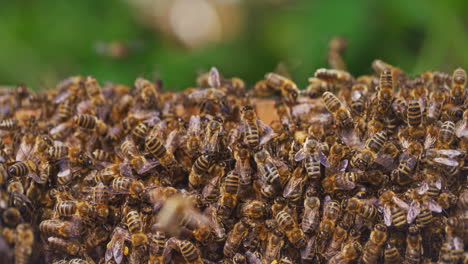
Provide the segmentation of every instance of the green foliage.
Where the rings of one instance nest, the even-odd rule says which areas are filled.
[[[348,49],[345,57],[348,67],[353,74],[371,73],[370,65],[373,59],[379,58],[398,66],[413,74],[428,70],[441,70],[450,71],[459,66],[468,68],[468,15],[468,1],[404,0],[383,1],[365,0],[291,1],[282,5],[272,5],[249,0],[242,3],[247,12],[244,31],[237,38],[195,50],[187,50],[176,43],[138,23],[126,2],[111,0],[86,0],[74,1],[38,0],[0,1],[0,84],[27,83],[35,89],[52,88],[57,81],[70,75],[93,75],[101,81],[110,80],[131,85],[137,76],[162,78],[167,88],[180,89],[193,85],[198,72],[207,70],[215,64],[224,75],[242,77],[251,85],[269,71],[273,71],[279,62],[286,64],[292,76],[303,87],[316,68],[327,67],[326,54],[328,41],[332,36],[341,35],[348,39]],[[114,59],[97,54],[94,48],[96,41],[116,41],[141,41],[144,48],[121,59]]]

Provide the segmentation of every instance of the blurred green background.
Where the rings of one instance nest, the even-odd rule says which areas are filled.
[[[243,78],[251,85],[269,71],[273,71],[282,62],[300,86],[304,87],[317,68],[328,67],[326,55],[329,38],[339,35],[349,40],[345,58],[349,71],[356,75],[370,73],[372,60],[378,58],[400,67],[411,74],[429,70],[451,71],[458,66],[468,68],[468,0],[441,1],[431,0],[401,0],[385,1],[363,0],[352,1],[346,0],[310,1],[290,0],[89,0],[69,1],[47,0],[20,0],[14,1],[0,0],[0,84],[11,85],[25,83],[36,89],[53,88],[58,81],[71,75],[92,75],[102,82],[108,80],[131,85],[137,76],[162,79],[167,89],[180,89],[194,85],[197,75],[215,65],[226,77],[237,76]]]

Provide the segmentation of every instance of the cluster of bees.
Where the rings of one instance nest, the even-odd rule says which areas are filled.
[[[468,199],[467,175],[468,117],[465,69],[458,68],[452,73],[426,72],[412,79],[398,68],[379,60],[372,64],[375,74],[356,78],[344,70],[342,42],[334,41],[329,53],[331,69],[318,69],[306,89],[300,90],[292,80],[276,73],[269,73],[250,90],[240,78],[224,78],[215,67],[197,79],[197,86],[180,92],[162,91],[162,82],[137,78],[133,88],[110,83],[101,86],[93,77],[72,77],[58,84],[56,89],[33,93],[24,85],[0,92],[0,255],[3,263],[208,263],[242,264],[331,263],[467,263]],[[269,115],[277,115],[268,125],[257,116],[262,106],[260,97],[270,97],[274,104]]]

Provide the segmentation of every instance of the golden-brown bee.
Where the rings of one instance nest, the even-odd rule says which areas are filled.
[[[375,156],[376,156],[372,151],[368,149],[365,149],[360,152],[354,155],[351,160],[350,163],[351,166],[358,169],[363,170],[367,169],[373,162],[375,160]]]
[[[343,70],[335,69],[320,69],[316,70],[314,75],[315,77],[332,83],[343,84],[351,83],[354,79],[351,75],[351,74]]]
[[[335,88],[334,84],[332,83],[327,82],[321,79],[315,77],[312,77],[308,78],[309,85],[307,86],[305,94],[312,98],[315,98],[321,96],[324,92],[328,91],[330,92],[334,92]]]
[[[85,85],[87,96],[92,100],[94,107],[101,106],[105,101],[104,97],[102,93],[102,90],[99,84],[95,78],[91,76],[88,76],[85,81]]]
[[[250,227],[248,223],[244,220],[242,219],[236,223],[233,228],[229,233],[227,237],[226,242],[224,246],[223,251],[224,256],[229,257],[233,257],[234,255],[237,251],[240,244],[249,231]]]
[[[154,105],[158,106],[159,104],[159,94],[156,88],[155,84],[143,78],[140,77],[136,79],[134,84],[143,102],[145,107],[154,107]]]
[[[166,242],[166,246],[163,254],[165,263],[169,263],[171,259],[171,251],[175,249],[179,251],[186,263],[191,264],[202,264],[204,263],[201,258],[201,254],[198,248],[191,242],[187,240],[180,240],[174,237],[172,237]]]
[[[439,262],[437,263],[459,263],[462,258],[465,251],[464,250],[464,244],[461,238],[453,236],[448,236],[446,241],[443,244],[440,250],[439,258]]]
[[[387,140],[387,135],[386,131],[382,131],[375,133],[366,143],[365,148],[370,150],[374,153],[376,154],[380,152],[384,146]]]
[[[409,263],[420,263],[423,254],[422,249],[422,237],[420,233],[419,227],[416,225],[411,225],[408,230],[407,236],[406,239],[406,243],[405,260]]]
[[[19,162],[15,163],[8,168],[8,174],[12,177],[18,177],[31,176],[34,180],[39,180],[39,176],[36,174],[37,170],[36,164],[33,161],[29,160],[25,160],[27,161]]]
[[[252,174],[254,173],[253,170],[250,165],[250,160],[251,154],[249,150],[245,145],[239,144],[234,148],[234,158],[236,161],[235,167],[237,172],[239,175],[239,183],[243,186],[251,185],[252,181]]]
[[[383,246],[387,239],[387,230],[385,226],[380,224],[374,225],[374,230],[371,232],[370,237],[363,249],[362,258],[363,262],[367,264],[372,263],[377,263],[381,255]]]
[[[345,63],[343,59],[343,53],[345,52],[347,45],[347,40],[341,37],[334,37],[329,41],[328,50],[328,62],[330,66],[334,69],[346,71],[346,67]]]
[[[231,171],[225,178],[225,180],[221,188],[221,196],[219,200],[219,205],[218,214],[224,218],[228,218],[237,204],[237,198],[239,190],[239,175],[235,171]]]
[[[325,193],[329,193],[333,192],[337,190],[351,190],[355,188],[357,183],[361,181],[361,173],[355,172],[341,172],[325,178],[322,182],[322,188],[323,186]]]
[[[333,114],[336,123],[339,127],[344,128],[352,128],[354,124],[353,125],[353,120],[350,112],[334,94],[330,92],[324,92],[322,96],[323,100],[328,111]]]
[[[110,261],[113,259],[117,263],[122,263],[123,257],[129,255],[129,250],[127,246],[125,246],[125,242],[131,240],[131,236],[128,230],[121,227],[117,226],[114,230],[111,236],[111,239],[107,245],[107,248],[105,254],[105,260]]]
[[[143,183],[137,180],[132,179],[132,178],[121,177],[117,177],[112,180],[110,187],[117,193],[120,193],[129,194],[133,197],[137,198],[141,198],[142,195],[145,188],[144,187]]]
[[[70,217],[76,214],[77,214],[83,217],[88,216],[89,212],[90,214],[91,207],[87,202],[83,201],[58,201],[55,206],[55,210],[58,214],[60,216]]]
[[[13,207],[11,207],[2,212],[2,219],[4,224],[11,227],[15,227],[23,220],[22,216],[20,212],[17,208]]]
[[[416,189],[412,189],[408,190],[407,194],[412,200],[407,216],[407,222],[412,223],[415,219],[417,224],[421,227],[427,226],[433,221],[433,216],[432,212],[441,213],[442,209],[440,205],[434,200],[428,196],[427,191],[430,187],[426,184],[423,184],[422,186]]]
[[[205,129],[205,132],[204,143],[202,146],[202,153],[212,153],[218,151],[220,146],[219,145],[220,135],[223,130],[223,125],[224,121],[221,117],[217,116],[211,119],[208,123]]]
[[[34,234],[30,224],[19,224],[16,229],[15,252],[14,250],[15,256],[15,263],[22,264],[29,263],[29,259],[32,254],[34,242]]]
[[[196,115],[192,115],[189,122],[189,126],[187,130],[187,138],[186,147],[188,151],[192,156],[200,152],[201,150],[202,143],[201,136],[201,125],[200,116]]]
[[[173,167],[177,162],[176,161],[174,157],[173,153],[169,152],[157,136],[150,136],[146,138],[145,143],[146,148],[153,156],[157,158],[164,167],[169,168]]]
[[[125,214],[126,224],[131,234],[131,239],[133,247],[137,247],[147,243],[148,239],[146,234],[144,233],[143,232],[143,224],[140,215],[136,210],[131,209]]]
[[[329,167],[330,165],[327,158],[323,153],[324,149],[324,145],[319,142],[315,138],[307,137],[304,143],[302,148],[294,154],[294,160],[298,162],[299,161],[304,160],[304,166],[306,170],[308,177],[313,180],[318,180],[321,176],[320,166],[321,164],[326,167]]]
[[[324,255],[326,259],[329,259],[335,255],[340,251],[343,244],[346,240],[348,236],[348,231],[347,229],[348,227],[342,223],[339,223],[336,227],[331,238],[331,240],[328,247],[325,252]]]
[[[299,89],[298,89],[296,84],[292,81],[285,77],[275,73],[267,73],[265,76],[265,84],[271,87],[281,94],[282,98],[288,103],[295,103],[300,93]]]
[[[387,69],[386,69],[381,72],[380,76],[379,85],[379,89],[377,92],[376,104],[377,102],[378,104],[376,107],[376,114],[379,116],[384,116],[387,112],[388,109],[392,103],[394,96],[393,88],[394,84],[393,76],[391,71]]]
[[[303,190],[307,179],[307,175],[302,167],[297,167],[292,174],[284,188],[283,195],[288,200],[293,203],[299,202],[302,197]]]
[[[50,220],[45,220],[40,223],[39,228],[40,232],[47,236],[59,236],[67,238],[78,237],[80,234],[82,228],[80,222],[75,220],[68,221],[64,221],[56,219]]]
[[[361,244],[357,241],[353,241],[353,242],[345,244],[339,253],[334,256],[330,259],[328,263],[333,264],[346,264],[351,262],[358,258],[362,250],[362,248]]]
[[[148,242],[149,246],[150,258],[149,262],[152,263],[162,263],[163,259],[162,257],[165,246],[167,240],[166,235],[163,231],[157,231],[148,235]]]
[[[19,125],[19,121],[18,120],[14,118],[9,118],[11,119],[5,119],[0,121],[0,129],[4,130],[13,131],[17,129]]]
[[[307,192],[304,201],[304,210],[301,223],[301,228],[304,233],[309,233],[314,232],[317,227],[318,227],[320,220],[320,216],[319,212],[320,206],[320,199],[311,192]]]
[[[398,250],[392,242],[387,242],[387,243],[384,250],[384,263],[387,264],[396,264],[401,263],[402,259],[402,257]]]
[[[261,174],[268,184],[273,184],[280,180],[280,175],[277,166],[275,166],[274,162],[270,154],[266,149],[262,148],[261,147],[257,153],[255,153],[254,158],[257,165],[257,167]]]
[[[72,255],[76,255],[80,254],[83,248],[82,247],[78,241],[74,240],[67,240],[62,238],[56,237],[48,237],[47,241],[50,248],[64,253]]]
[[[272,263],[272,261],[279,258],[280,252],[285,242],[284,240],[284,236],[280,231],[276,230],[272,231],[268,235],[267,245],[265,250],[265,254],[264,258],[268,263]]]
[[[263,217],[266,213],[266,205],[264,202],[256,200],[252,200],[247,202],[241,207],[241,215],[250,219],[259,219]]]
[[[108,162],[112,162],[114,159],[113,154],[102,149],[96,149],[91,153],[93,158],[99,161]]]
[[[337,223],[338,218],[341,216],[341,208],[340,204],[336,201],[335,200],[331,200],[329,196],[325,197],[325,202],[323,211],[323,215],[319,225],[319,236],[326,240],[332,235],[334,230]]]
[[[303,246],[306,242],[305,240],[305,236],[303,232],[299,227],[297,223],[292,217],[289,213],[284,210],[281,211],[275,215],[275,218],[278,224],[278,228],[285,234],[288,239],[294,246],[298,248]]]
[[[383,209],[384,221],[387,226],[391,226],[392,224],[396,227],[401,227],[406,224],[406,214],[410,207],[402,200],[396,196],[396,194],[389,190],[387,190],[381,194],[379,199],[383,205]]]
[[[87,114],[78,114],[73,117],[73,122],[79,127],[87,131],[96,131],[99,135],[103,135],[106,134],[108,128],[106,124],[95,116]]]
[[[356,214],[361,216],[362,217],[371,221],[376,220],[379,214],[378,209],[372,202],[373,201],[359,199],[354,197],[353,197],[349,199],[344,201],[342,205],[343,209],[344,209],[353,214]]]
[[[450,148],[450,146],[454,140],[455,136],[455,124],[451,121],[447,121],[445,122],[444,122],[441,128],[440,128],[438,137],[437,144],[439,148]]]
[[[241,111],[241,118],[244,123],[244,129],[245,139],[250,147],[250,148],[254,149],[255,148],[259,145],[260,141],[259,129],[257,123],[257,118],[256,114],[254,110],[251,106],[245,106]]]
[[[421,125],[422,119],[422,111],[421,106],[419,102],[415,100],[413,100],[409,103],[407,111],[407,122],[410,127],[417,127]]]
[[[455,105],[460,105],[464,103],[462,102],[466,102],[466,91],[465,87],[467,80],[467,75],[465,70],[461,68],[457,68],[453,73],[452,78],[452,82],[450,92],[450,103],[454,104]]]
[[[197,187],[203,183],[203,176],[207,174],[209,169],[210,168],[213,156],[208,154],[205,154],[198,157],[193,164],[192,169],[189,176],[189,180],[190,186],[195,187]]]

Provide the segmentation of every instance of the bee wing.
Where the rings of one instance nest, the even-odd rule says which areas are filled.
[[[71,170],[70,163],[68,158],[64,158],[66,159],[61,159],[58,163],[59,167],[59,171],[57,175],[59,177],[67,177],[71,176]]]
[[[179,142],[178,141],[177,137],[179,132],[176,130],[174,130],[168,135],[165,146],[167,150],[168,151],[172,153],[174,153],[174,152],[177,147]]]
[[[309,239],[305,248],[301,250],[301,257],[304,259],[309,256],[313,249],[315,248],[316,236],[311,236],[311,238]]]
[[[421,209],[418,201],[412,201],[410,208],[407,215],[407,221],[408,223],[412,223],[416,218],[419,214]]]
[[[432,199],[428,199],[426,202],[429,209],[430,210],[437,213],[441,213],[442,212],[442,208],[437,202]]]
[[[309,113],[311,108],[313,105],[309,103],[301,103],[303,104],[299,104],[292,107],[291,111],[293,116],[298,117],[303,115]]]
[[[211,179],[207,185],[205,185],[202,191],[202,193],[203,197],[207,197],[218,184],[219,176],[217,176],[212,179]]]
[[[394,161],[394,160],[390,155],[383,153],[379,153],[375,159],[375,161],[376,163],[381,165],[385,168],[389,170],[392,170],[396,168],[397,166]]]
[[[188,129],[187,134],[192,135],[197,135],[199,134],[201,125],[200,116],[196,115],[192,115],[194,116],[191,116],[189,121],[189,125]]]
[[[161,163],[157,160],[156,159],[152,160],[145,159],[145,161],[141,168],[138,168],[137,171],[138,174],[143,174],[154,168],[160,164]]]
[[[440,157],[436,157],[438,158],[434,158],[434,161],[441,164],[451,167],[455,167],[459,165],[458,161],[454,160],[455,159]]]
[[[270,126],[264,123],[263,121],[259,120],[258,121],[259,127],[264,133],[264,134],[260,139],[260,145],[264,145],[277,135]]]
[[[120,174],[125,177],[134,178],[133,172],[130,163],[126,162],[124,162],[120,164],[119,167]]]
[[[208,84],[213,88],[219,88],[220,86],[220,76],[219,72],[216,67],[212,67],[210,70],[208,80]]]
[[[419,187],[417,192],[421,195],[425,193],[429,190],[429,185],[425,182],[424,181],[420,187]]]
[[[283,192],[283,197],[287,197],[303,183],[305,178],[303,177],[291,177],[287,184],[286,184],[285,188]]]
[[[323,166],[329,168],[327,167],[331,167],[330,166],[329,162],[327,158],[321,150],[319,148],[318,153],[318,157],[320,161],[320,162]]]
[[[26,176],[28,177],[30,177],[37,183],[41,183],[41,181],[40,176],[36,173],[30,173]]]
[[[205,96],[208,92],[207,88],[202,90],[196,90],[192,92],[188,95],[188,99],[192,100],[193,101],[198,103],[198,102],[202,101]]]
[[[350,162],[346,159],[344,160],[343,160],[340,162],[339,169],[340,172],[345,172],[349,163]]]
[[[58,104],[64,101],[69,97],[70,97],[71,93],[69,89],[67,89],[57,95],[53,100],[54,103],[57,104]]]
[[[324,199],[324,208],[327,207],[328,203],[332,200],[330,196],[328,195],[326,195]]]
[[[408,204],[399,198],[395,196],[393,198],[393,202],[398,206],[406,211],[410,210],[409,209],[409,208]]]
[[[114,244],[114,245],[112,248],[112,253],[114,257],[115,262],[118,264],[120,264],[121,263],[123,259],[123,255],[124,241],[123,239],[118,239]]]
[[[350,147],[360,149],[362,149],[363,144],[356,130],[353,129],[349,131],[340,131],[339,134],[340,139],[342,139],[344,143]]]
[[[384,217],[384,221],[387,226],[391,226],[392,222],[392,220],[391,209],[389,205],[384,205],[383,211]]]
[[[31,153],[33,148],[33,144],[28,144],[23,140],[20,144],[20,145],[17,152],[16,159],[18,161],[24,161],[28,159]]]
[[[305,148],[302,148],[295,154],[294,159],[296,162],[300,161],[306,158],[307,156],[307,151],[306,153]]]
[[[458,138],[467,137],[468,137],[468,131],[467,124],[467,120],[464,119],[457,122],[455,129],[455,133]]]
[[[424,149],[427,149],[431,148],[434,144],[436,140],[436,138],[431,136],[428,134],[425,139],[424,145]]]
[[[461,155],[465,154],[465,151],[461,151],[453,149],[440,149],[436,151],[438,152],[438,153],[449,157],[450,158],[455,158]]]

